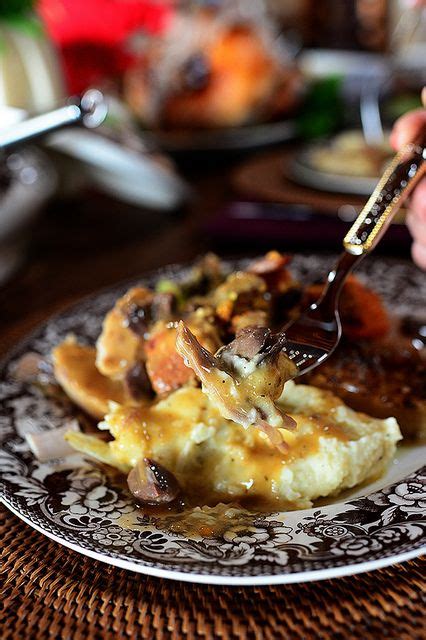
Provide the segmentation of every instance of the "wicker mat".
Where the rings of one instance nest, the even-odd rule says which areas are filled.
[[[263,640],[287,639],[380,640],[425,640],[426,631],[422,601],[425,561],[417,560],[375,572],[347,578],[297,585],[262,587],[219,587],[196,585],[153,578],[110,567],[66,549],[34,531],[2,507],[0,523],[4,549],[2,602],[0,636],[2,640],[51,639],[169,639],[177,640],[189,638]]]

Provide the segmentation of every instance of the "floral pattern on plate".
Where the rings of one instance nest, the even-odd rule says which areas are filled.
[[[72,410],[67,402],[47,398],[37,387],[25,385],[14,380],[11,374],[17,359],[29,349],[45,355],[70,331],[92,343],[98,334],[103,315],[126,287],[121,287],[88,299],[51,320],[17,348],[5,364],[0,381],[0,463],[4,502],[30,524],[64,544],[102,560],[138,571],[199,581],[252,583],[274,581],[304,580],[310,571],[321,577],[347,572],[348,566],[358,571],[362,562],[369,569],[375,561],[389,564],[396,559],[419,554],[423,546],[426,521],[426,468],[418,469],[400,481],[359,498],[335,503],[324,507],[284,513],[256,514],[231,522],[229,527],[216,537],[187,536],[166,530],[156,517],[143,515],[136,507],[119,478],[108,473],[106,468],[78,454],[47,463],[41,463],[34,459],[25,440],[26,433],[58,427],[71,417]],[[405,283],[404,296],[399,296],[396,312],[416,314],[426,284],[414,267],[401,262],[375,259],[366,270],[375,287],[374,274],[380,275],[383,296],[391,300],[403,279]],[[317,256],[299,257],[295,259],[293,270],[301,279],[310,280],[327,271],[331,258]],[[169,268],[165,274],[180,277],[186,270]],[[148,284],[165,271],[144,278]]]

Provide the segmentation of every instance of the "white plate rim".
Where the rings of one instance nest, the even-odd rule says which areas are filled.
[[[39,526],[27,518],[0,496],[0,501],[13,513],[32,528],[55,542],[80,554],[118,568],[153,577],[191,583],[230,586],[264,586],[278,584],[295,584],[336,578],[355,575],[390,566],[424,555],[426,551],[426,545],[414,550],[377,560],[368,561],[337,567],[287,574],[242,577],[220,576],[173,571],[146,566],[97,553],[60,538]]]

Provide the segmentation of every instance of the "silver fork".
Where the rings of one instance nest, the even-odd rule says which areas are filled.
[[[287,344],[284,349],[289,357],[298,367],[298,376],[307,373],[320,364],[332,354],[339,342],[342,330],[338,306],[341,289],[348,275],[366,254],[374,249],[382,237],[395,214],[416,184],[426,172],[426,149],[421,145],[413,143],[404,147],[394,158],[387,168],[368,201],[343,240],[344,250],[333,269],[329,272],[324,290],[319,299],[308,308],[300,317],[283,327],[287,340]]]

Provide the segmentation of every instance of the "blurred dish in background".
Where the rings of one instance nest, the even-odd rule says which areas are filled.
[[[58,162],[58,153],[52,158],[31,146],[24,146],[24,137],[20,137],[17,124],[27,118],[26,110],[0,106],[0,129],[4,129],[0,159],[0,285],[6,281],[21,263],[24,255],[31,226],[47,201],[57,190],[59,176],[66,185],[62,196],[70,193],[70,182],[81,192],[86,186],[96,186],[99,190],[137,206],[159,210],[170,210],[178,207],[189,194],[189,189],[176,173],[172,163],[162,156],[149,150],[132,131],[131,122],[117,115],[117,107],[111,109],[111,121],[102,134],[74,127],[51,134],[46,138],[46,130],[58,121],[58,110],[61,114],[61,126],[76,122],[73,116],[69,122],[62,112],[70,107],[44,113],[41,118],[30,119],[25,133],[44,133],[48,148],[60,152],[62,160]],[[65,156],[71,157],[73,161],[68,173]],[[10,132],[17,149],[10,152]],[[80,171],[76,169],[75,159],[81,162]],[[112,100],[111,106],[118,104]]]
[[[56,173],[51,164],[43,153],[34,148],[28,148],[23,151],[11,154],[0,166],[0,285],[4,283],[21,264],[30,234],[31,227],[35,222],[43,207],[54,192],[56,187]]]
[[[150,131],[144,129],[143,136],[144,140],[172,154],[219,152],[251,150],[273,144],[285,142],[293,139],[297,134],[297,123],[291,119],[273,122],[241,126],[204,129],[168,130],[155,129]]]
[[[189,196],[189,189],[167,160],[158,154],[141,153],[122,144],[97,133],[83,130],[65,130],[54,135],[49,143],[49,147],[81,162],[86,184],[97,187],[100,191],[133,205],[158,210],[168,211],[176,208]],[[75,162],[70,166],[71,174],[75,172]]]
[[[343,132],[328,140],[307,146],[297,153],[289,166],[290,178],[303,185],[326,191],[364,195],[369,195],[374,188],[388,161],[393,153],[391,148],[387,142],[374,146],[369,146],[365,141],[362,131],[353,130]]]
[[[170,29],[161,35],[141,43],[134,40],[133,45],[139,55],[136,64],[125,73],[123,83],[124,98],[144,126],[155,130],[189,131],[196,130],[222,129],[264,123],[293,114],[301,101],[304,87],[302,76],[270,21],[266,17],[262,1],[245,5],[235,1],[182,10],[174,20]],[[230,135],[237,145],[241,139]],[[278,126],[276,132],[283,134]]]
[[[80,189],[86,185],[93,186],[102,192],[135,206],[157,210],[169,211],[178,208],[190,195],[190,189],[177,173],[173,162],[156,150],[156,146],[145,142],[141,137],[137,126],[132,115],[122,101],[110,95],[105,96],[108,109],[107,117],[100,127],[95,131],[82,128],[65,129],[48,137],[47,144],[49,149],[60,153],[62,161],[61,166],[66,174],[67,182],[76,184]],[[66,163],[66,157],[79,161],[84,169],[79,175],[79,180],[75,183],[75,163]]]

